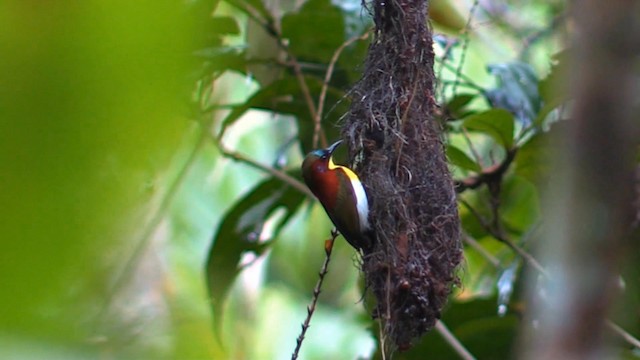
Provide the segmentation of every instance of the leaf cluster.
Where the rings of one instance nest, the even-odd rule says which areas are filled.
[[[197,119],[216,118],[214,141],[222,155],[263,171],[264,179],[229,206],[212,239],[207,264],[208,288],[211,296],[216,331],[222,331],[223,304],[236,278],[245,267],[240,265],[243,254],[250,253],[262,258],[273,248],[270,271],[289,269],[302,261],[275,257],[288,252],[279,250],[277,243],[285,230],[307,216],[313,200],[299,188],[301,176],[294,165],[282,167],[274,158],[273,165],[260,164],[252,154],[242,155],[224,144],[229,131],[246,125],[252,113],[258,110],[274,117],[283,116],[293,118],[294,136],[279,155],[299,160],[302,155],[338,137],[338,126],[348,109],[351,85],[359,80],[367,44],[366,37],[370,22],[364,14],[325,0],[310,0],[297,7],[269,10],[261,0],[231,0],[221,3],[229,7],[229,15],[214,15],[221,35],[198,53],[205,61],[192,104]],[[543,219],[540,196],[549,177],[549,165],[554,153],[550,139],[556,133],[561,134],[567,111],[567,99],[555,89],[562,80],[566,60],[562,53],[547,62],[556,64],[545,71],[526,55],[534,53],[535,41],[556,36],[552,31],[530,40],[522,57],[482,64],[486,74],[457,72],[453,62],[460,59],[460,52],[470,51],[457,41],[436,43],[436,50],[441,50],[439,100],[441,108],[437,118],[443,128],[447,155],[457,187],[466,263],[461,273],[462,284],[441,318],[464,345],[479,358],[503,357],[512,350],[524,307],[523,270],[530,269],[540,272],[545,271],[530,254]],[[257,83],[257,90],[237,103],[225,104],[217,97],[222,76],[231,72]],[[438,334],[431,333],[412,351],[398,356],[404,359],[420,358],[425,352],[440,358],[455,358],[451,348]],[[295,241],[315,242],[318,254],[323,255],[321,240],[329,236],[327,224],[310,232],[315,238],[299,238]],[[248,36],[251,31],[261,43],[247,42],[230,46],[229,39],[240,34]],[[273,218],[277,223],[266,239],[260,239],[266,227]],[[491,85],[475,83],[481,76],[487,76]],[[551,47],[544,43],[539,49],[548,56]],[[371,336],[377,336],[376,323],[364,322],[372,327]],[[298,291],[306,286],[284,282]],[[461,90],[448,93],[454,81]],[[301,269],[301,277],[318,270]],[[339,303],[326,298],[325,304]]]

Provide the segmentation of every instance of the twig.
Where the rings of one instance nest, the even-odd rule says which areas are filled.
[[[240,153],[225,148],[223,144],[215,138],[213,138],[214,142],[221,152],[223,156],[248,165],[254,168],[265,172],[280,180],[312,198],[314,198],[314,196],[310,190],[306,186],[296,179],[285,172],[260,163]]]
[[[461,82],[462,81],[458,81],[458,86],[461,86],[476,90],[482,94],[486,93],[485,92],[485,89],[474,83],[467,81],[466,82],[465,76],[461,74],[460,78],[465,80],[465,81]],[[455,81],[448,80],[444,80],[440,82],[445,85],[453,85]]]
[[[458,79],[459,79],[465,59],[466,54],[469,42],[469,38],[468,34],[469,30],[475,11],[479,4],[479,0],[475,0],[469,12],[469,16],[467,22],[463,31],[462,36],[465,36],[462,46],[461,51],[461,58],[455,73],[455,79],[454,83],[452,87],[452,96],[455,97],[456,95]]]
[[[292,356],[292,360],[296,360],[298,358],[299,352],[307,330],[309,328],[311,319],[314,313],[321,290],[322,285],[325,277],[328,272],[328,265],[330,261],[333,246],[334,242],[338,235],[338,231],[334,229],[331,234],[331,238],[325,241],[325,259],[319,274],[319,278],[313,291],[312,303],[307,308],[307,315],[302,325],[302,329],[300,334],[296,340],[296,346]]]
[[[487,91],[483,87],[475,83],[472,78],[462,73],[457,75],[458,81],[459,86],[464,84],[478,91],[483,94]],[[448,70],[455,74],[456,74],[457,68],[446,62],[441,62],[443,67]],[[452,81],[448,81],[442,82],[453,85],[456,80]],[[461,79],[465,81],[461,83],[459,80]],[[440,61],[437,58],[436,61]]]
[[[505,237],[498,238],[498,240],[503,242],[513,250],[520,256],[530,265],[543,275],[546,277],[550,277],[548,273],[536,259],[530,254],[514,243],[510,240]]]
[[[550,275],[546,269],[530,254],[511,241],[502,234],[496,233],[481,215],[476,210],[472,208],[468,202],[462,199],[458,199],[478,220],[483,228],[498,240],[504,243],[508,246],[527,262],[530,265],[546,278],[550,278]],[[639,349],[640,349],[640,340],[639,340],[609,319],[606,319],[606,326],[630,344]]]
[[[469,234],[463,233],[463,240],[473,248],[491,264],[497,268],[501,268],[500,261],[494,256],[486,250],[483,246],[479,244],[477,240],[468,235]]]
[[[471,140],[468,132],[465,126],[462,126],[463,136],[467,144],[477,163],[482,167],[483,164],[482,159],[479,155],[479,154],[475,148]]]
[[[114,281],[107,291],[100,309],[95,319],[99,323],[104,317],[111,306],[114,298],[131,277],[130,275],[135,269],[154,232],[163,218],[174,197],[203,145],[209,134],[208,127],[203,126],[201,135],[176,177],[169,187],[156,211],[138,239],[134,241],[135,247],[132,253],[125,261],[121,269],[114,277]]]
[[[470,360],[474,360],[476,359],[465,347],[446,326],[442,321],[437,321],[435,327],[438,332],[445,340],[455,351],[459,355],[461,359]]]
[[[274,36],[273,30],[275,26],[273,24],[273,17],[267,19],[263,18],[261,12],[250,4],[245,1],[240,0],[228,2],[228,4],[247,14],[250,19],[254,21],[262,27],[269,35]]]
[[[301,67],[296,58],[290,50],[287,45],[283,42],[281,37],[279,35],[278,41],[285,50],[290,60],[293,67],[294,73],[298,82],[309,111],[311,119],[315,119],[317,116],[317,111],[311,95],[310,91],[303,74]]]
[[[456,193],[460,193],[468,189],[474,189],[486,183],[501,181],[503,175],[504,175],[515,158],[517,151],[515,148],[508,151],[506,157],[501,163],[493,165],[482,170],[481,174],[460,180],[455,180]]]
[[[549,34],[553,34],[557,27],[566,19],[567,13],[563,12],[554,17],[549,25],[531,34],[522,40],[522,47],[519,52],[518,59],[524,60],[525,56],[529,53],[530,48],[537,42]]]
[[[318,101],[317,111],[314,118],[313,148],[318,147],[318,140],[321,134],[321,121],[323,114],[326,96],[328,89],[330,80],[332,76],[334,69],[336,63],[344,49],[348,46],[359,40],[365,40],[369,35],[368,31],[363,34],[358,36],[355,36],[346,41],[339,47],[335,51],[331,59],[325,75],[324,81],[321,90]],[[323,147],[326,146],[326,139],[324,139]]]
[[[230,2],[230,4],[245,12],[257,23],[264,28],[266,32],[272,36],[276,41],[279,47],[286,52],[306,103],[309,110],[311,119],[315,119],[317,112],[310,91],[306,82],[300,65],[296,58],[283,38],[281,31],[272,20],[274,18],[271,14],[270,19],[262,19],[260,12],[251,5],[243,1],[236,2]]]
[[[548,273],[535,258],[510,240],[506,236],[503,232],[498,231],[476,210],[464,199],[459,199],[460,203],[464,205],[476,218],[484,229],[497,240],[504,243],[513,250],[529,264],[546,277],[549,277]]]
[[[634,346],[638,349],[640,349],[640,340],[639,340],[622,328],[608,319],[606,319],[605,325],[612,330],[612,331],[620,336],[626,341],[630,344]]]
[[[450,55],[454,48],[457,43],[456,39],[451,40],[448,36],[446,39],[447,40],[442,57],[440,59],[440,65],[437,72],[436,76],[436,80],[438,80],[438,86],[435,88],[441,88],[435,92],[439,95],[439,102],[444,102],[445,95],[445,91],[446,87],[444,85],[447,83],[442,80],[442,75],[446,64],[448,59],[449,59]]]
[[[381,357],[382,355],[382,360],[387,360],[387,351],[388,351],[386,347],[386,337],[384,329],[384,325],[382,317],[381,317],[379,318],[378,319],[378,328],[380,347]]]

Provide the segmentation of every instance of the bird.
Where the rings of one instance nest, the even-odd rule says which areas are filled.
[[[370,244],[369,204],[364,186],[354,171],[345,166],[336,165],[333,160],[333,153],[343,140],[338,140],[326,149],[316,149],[307,154],[301,166],[303,179],[308,187],[321,203],[330,219],[349,244],[357,250],[369,248]]]

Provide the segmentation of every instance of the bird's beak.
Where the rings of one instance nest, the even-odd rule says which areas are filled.
[[[344,140],[338,140],[329,147],[328,146],[327,151],[330,153],[328,154],[332,154],[335,150],[343,141]]]

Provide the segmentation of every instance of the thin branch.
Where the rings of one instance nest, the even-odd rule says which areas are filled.
[[[281,49],[285,51],[293,69],[294,74],[298,82],[307,106],[309,110],[311,119],[315,119],[317,115],[317,111],[307,84],[306,83],[300,64],[297,59],[291,51],[285,40],[283,39],[281,31],[273,20],[273,15],[270,16],[270,19],[263,19],[259,11],[249,4],[243,1],[237,3],[235,2],[230,2],[230,4],[247,13],[251,19],[263,27],[266,32],[274,38]]]
[[[254,21],[264,28],[269,34],[273,36],[274,34],[272,30],[275,26],[271,24],[273,24],[273,17],[268,19],[264,19],[260,11],[245,1],[241,0],[238,0],[227,3],[230,5],[244,12]]]
[[[524,59],[529,52],[531,47],[536,43],[548,35],[553,34],[560,24],[564,22],[567,16],[567,12],[563,12],[554,17],[549,25],[537,31],[523,39],[522,43],[522,47],[519,52],[518,59],[524,60]]]
[[[482,171],[479,175],[470,177],[460,180],[454,180],[457,194],[469,189],[474,189],[484,184],[492,182],[501,181],[502,177],[506,172],[511,164],[514,160],[517,152],[515,148],[508,151],[506,156],[502,163],[493,165],[482,170]]]
[[[550,275],[546,269],[530,254],[518,246],[510,240],[503,234],[496,232],[490,225],[468,202],[463,199],[458,199],[478,220],[483,228],[498,240],[504,243],[524,259],[526,263],[530,265],[546,278],[550,278]],[[640,341],[632,335],[609,319],[606,319],[606,324],[610,329],[624,340],[636,348],[640,349]]]
[[[285,172],[260,163],[240,153],[227,149],[217,138],[213,138],[214,142],[221,152],[223,156],[248,165],[254,168],[267,173],[289,185],[313,199],[315,197],[310,190],[301,182],[289,175]]]
[[[476,218],[484,229],[497,240],[504,243],[513,250],[529,264],[546,277],[549,276],[547,272],[533,256],[525,251],[509,239],[507,237],[503,232],[498,231],[475,209],[464,199],[459,199],[460,203],[464,205]]]
[[[606,319],[605,323],[608,328],[621,337],[630,344],[634,346],[638,349],[640,349],[640,340],[639,340],[622,328],[610,320]]]
[[[475,148],[471,140],[468,132],[465,126],[462,126],[463,136],[474,158],[478,164],[482,167],[483,165],[482,159],[479,154],[477,150]]]
[[[296,58],[290,50],[287,45],[283,43],[281,37],[279,37],[279,42],[286,52],[292,64],[294,72],[309,111],[311,119],[315,119],[317,116],[317,111],[311,95],[310,91],[303,74],[301,67]]]
[[[463,232],[463,240],[468,244],[482,256],[492,265],[497,268],[501,268],[500,261],[494,256],[485,249],[478,241],[467,234]]]
[[[458,81],[457,85],[460,87],[460,86],[469,88],[478,91],[484,95],[485,89],[476,84],[465,81]],[[448,80],[444,80],[440,82],[445,85],[452,85],[456,82],[454,81]],[[461,75],[461,78],[464,79],[464,75]]]
[[[296,346],[292,355],[292,360],[296,360],[297,359],[306,333],[310,325],[311,319],[314,313],[321,290],[322,285],[325,277],[328,272],[328,265],[330,261],[333,245],[339,233],[335,228],[331,234],[331,238],[325,241],[325,259],[319,274],[319,278],[313,291],[312,303],[307,308],[307,315],[302,325],[302,329],[300,334],[296,340]]]
[[[458,43],[457,39],[452,39],[446,36],[446,44],[444,48],[444,52],[442,56],[439,60],[440,64],[436,75],[436,79],[439,80],[436,88],[437,90],[439,86],[439,91],[435,90],[439,98],[439,102],[444,102],[445,95],[445,91],[446,87],[444,85],[447,83],[444,81],[442,81],[442,76],[444,69],[445,65],[450,57],[451,53],[455,47]]]
[[[461,58],[455,73],[455,81],[452,88],[452,96],[455,97],[457,89],[457,83],[460,76],[465,59],[466,53],[468,48],[469,40],[468,31],[469,33],[470,26],[474,16],[475,11],[477,8],[480,0],[475,0],[469,12],[469,16],[467,22],[463,31],[462,36],[465,36],[462,46],[461,51]]]
[[[546,277],[550,277],[548,273],[536,259],[530,254],[514,243],[510,240],[503,236],[503,237],[497,239],[502,242],[503,242],[513,250],[520,256],[530,265]]]
[[[473,79],[466,75],[462,73],[456,74],[457,70],[455,67],[450,64],[437,59],[436,61],[440,62],[444,68],[454,73],[458,79],[459,85],[464,84],[478,91],[483,94],[485,93],[485,89],[481,86],[476,84]],[[456,80],[452,81],[448,81],[442,83],[454,84]],[[464,83],[460,83],[459,80],[460,79],[464,80]]]
[[[109,287],[95,320],[99,322],[105,317],[112,304],[115,297],[120,291],[131,277],[131,273],[135,270],[144,251],[147,247],[151,238],[172,202],[174,197],[192,165],[203,146],[209,134],[208,127],[203,126],[201,135],[176,177],[169,187],[156,211],[138,239],[134,241],[135,245],[134,249],[130,256],[125,260],[124,264],[114,277],[113,283]]]
[[[313,149],[317,147],[319,138],[322,133],[321,128],[321,121],[323,114],[326,96],[328,89],[330,80],[333,74],[334,68],[336,63],[344,49],[348,46],[359,40],[365,40],[369,35],[368,31],[361,35],[352,37],[352,38],[344,42],[341,46],[337,48],[332,57],[326,72],[322,88],[319,97],[316,115],[314,118]],[[323,147],[327,145],[326,139],[324,139]]]
[[[442,321],[437,321],[435,327],[438,332],[445,340],[455,351],[459,355],[461,359],[470,360],[474,360],[476,359],[465,347],[446,326]]]

